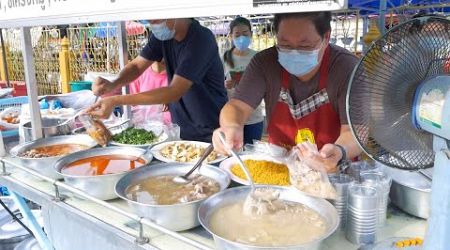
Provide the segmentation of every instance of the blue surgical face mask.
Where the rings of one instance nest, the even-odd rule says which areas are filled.
[[[286,69],[290,74],[297,76],[301,76],[305,75],[313,70],[319,63],[319,56],[320,48],[312,51],[296,50],[282,50],[278,49],[278,60],[282,67]]]
[[[251,41],[250,37],[243,35],[242,35],[238,37],[233,39],[233,43],[236,48],[240,51],[244,51],[247,50],[251,42]]]
[[[151,31],[152,33],[158,40],[163,41],[169,40],[174,38],[175,32],[175,30],[170,30],[167,26],[165,20],[164,22],[157,24],[151,24]]]

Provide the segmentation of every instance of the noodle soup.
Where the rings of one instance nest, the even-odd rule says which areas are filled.
[[[214,180],[208,177],[200,175],[197,175],[191,178],[191,182],[184,184],[174,182],[173,179],[176,175],[163,175],[161,176],[157,176],[151,177],[127,188],[126,193],[127,198],[134,201],[145,204],[158,205],[170,205],[189,202],[204,199],[220,191],[220,185]]]
[[[212,232],[221,237],[231,241],[254,246],[277,247],[297,245],[307,243],[319,238],[325,234],[327,230],[327,226],[324,219],[315,211],[308,207],[302,204],[280,200],[278,200],[273,204],[273,208],[269,213],[257,214],[250,216],[245,213],[245,201],[236,202],[223,207],[214,212],[211,216],[209,226]]]

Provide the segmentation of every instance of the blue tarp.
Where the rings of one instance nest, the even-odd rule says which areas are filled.
[[[360,9],[361,11],[360,13],[364,15],[369,14],[377,14],[380,7],[380,0],[349,0],[349,5],[348,3],[350,9]],[[393,7],[397,7],[406,5],[409,6],[428,6],[433,5],[450,3],[450,0],[386,0],[387,4],[387,8],[388,10]],[[427,13],[442,12],[446,12],[446,13],[450,12],[450,8],[428,8],[422,10]],[[413,10],[409,13],[415,13],[419,12],[419,10]]]

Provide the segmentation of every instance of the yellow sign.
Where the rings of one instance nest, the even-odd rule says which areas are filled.
[[[298,144],[305,142],[309,142],[313,144],[315,144],[315,138],[313,133],[309,128],[306,128],[298,130],[297,134],[295,138],[295,143]]]

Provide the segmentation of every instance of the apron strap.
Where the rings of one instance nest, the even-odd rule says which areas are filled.
[[[330,47],[328,44],[327,47],[325,50],[320,69],[319,74],[320,72],[319,79],[319,89],[323,89],[326,88],[327,84],[329,69],[329,61]]]
[[[289,90],[289,81],[290,75],[287,71],[287,70],[282,67],[282,80],[281,78],[282,88],[284,88],[285,90]]]

